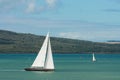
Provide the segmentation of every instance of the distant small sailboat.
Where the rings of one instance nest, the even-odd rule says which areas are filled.
[[[94,53],[92,54],[93,56],[92,61],[95,62],[96,60]]]
[[[25,68],[26,71],[54,71],[55,70],[54,65],[52,54],[51,45],[50,40],[49,33],[48,33],[41,48],[41,49],[38,54],[35,60],[30,68]]]

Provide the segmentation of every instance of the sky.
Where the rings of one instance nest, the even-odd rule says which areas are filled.
[[[48,31],[52,37],[58,37],[75,39],[102,42],[110,40],[120,40],[120,0],[0,0],[0,29],[3,30],[7,30],[22,33],[30,33],[38,35],[46,35]]]

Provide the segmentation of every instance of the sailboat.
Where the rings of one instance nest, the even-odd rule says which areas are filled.
[[[46,37],[40,50],[36,58],[30,68],[25,68],[26,71],[54,71],[55,70],[54,65],[52,54],[52,52],[50,40],[49,33],[48,33]]]
[[[93,55],[92,53],[93,57],[92,61],[95,62],[96,60],[95,55],[94,57],[94,52]]]

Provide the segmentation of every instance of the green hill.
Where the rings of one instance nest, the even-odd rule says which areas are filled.
[[[12,32],[10,31],[0,30],[0,53],[37,53],[39,50],[42,44],[45,37],[44,36],[40,36],[32,34],[28,34]],[[120,51],[120,44],[112,44],[102,43],[87,41],[82,40],[78,40],[62,38],[51,37],[51,39],[52,49],[54,53],[85,53],[83,52],[87,53],[92,52],[103,53],[101,52],[108,53],[119,53]]]

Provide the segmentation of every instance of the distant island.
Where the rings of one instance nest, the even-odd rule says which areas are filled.
[[[105,43],[112,44],[120,44],[120,41],[116,40],[110,40]]]
[[[0,53],[37,53],[41,47],[42,44],[45,37],[46,36],[41,36],[28,33],[18,33],[4,30],[0,30]],[[89,53],[93,52],[100,53],[120,53],[120,44],[108,44],[111,42],[107,43],[95,42],[90,41],[80,40],[71,39],[63,38],[51,37],[51,39],[52,49],[54,53]]]

